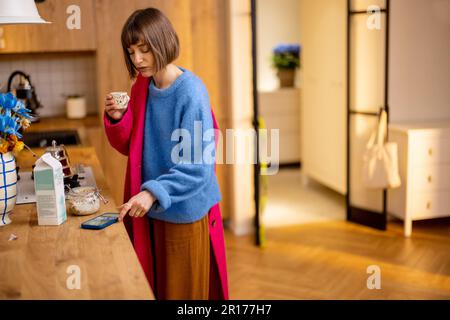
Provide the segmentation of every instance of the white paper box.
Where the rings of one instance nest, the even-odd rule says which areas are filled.
[[[64,176],[61,163],[50,155],[49,153],[46,153],[36,161],[36,165],[34,169],[34,180],[38,218],[38,225],[59,225],[66,221],[67,216],[66,212],[64,188]]]

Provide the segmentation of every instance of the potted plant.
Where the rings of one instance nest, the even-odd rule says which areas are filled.
[[[295,78],[295,73],[296,69],[300,67],[300,51],[301,47],[297,44],[280,44],[273,49],[272,61],[273,67],[277,69],[277,75],[279,78],[281,87],[293,87]]]
[[[20,139],[22,138],[20,131],[30,126],[32,116],[30,114],[31,110],[25,108],[23,102],[19,100],[11,93],[0,94],[0,226],[6,225],[11,222],[9,214],[15,206],[17,193],[16,185],[17,181],[17,175],[15,159],[14,155],[21,151],[25,145]]]

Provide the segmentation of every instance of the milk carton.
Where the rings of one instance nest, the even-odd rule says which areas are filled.
[[[66,220],[66,212],[64,188],[64,176],[62,168],[62,164],[48,153],[45,153],[42,157],[37,160],[34,169],[34,180],[38,218],[38,225],[59,225]]]

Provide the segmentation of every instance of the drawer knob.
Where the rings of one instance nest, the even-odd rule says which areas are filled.
[[[430,184],[432,182],[432,178],[430,174],[427,179]]]
[[[433,150],[432,152],[432,148],[429,148],[428,151],[429,156],[432,156]]]
[[[426,208],[429,209],[431,208],[431,203],[429,200],[426,205]]]

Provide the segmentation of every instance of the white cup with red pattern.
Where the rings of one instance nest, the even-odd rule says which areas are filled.
[[[110,94],[113,98],[117,106],[121,109],[126,109],[129,101],[130,99],[127,93],[128,92],[111,92]]]

